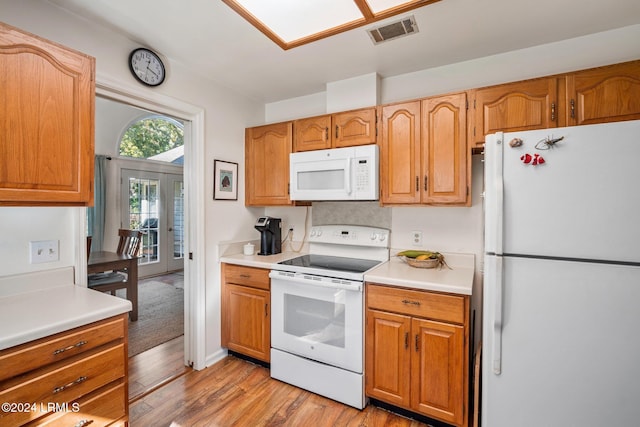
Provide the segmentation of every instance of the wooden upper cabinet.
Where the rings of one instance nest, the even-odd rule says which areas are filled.
[[[549,77],[477,89],[470,91],[470,97],[472,101],[473,117],[469,131],[469,138],[477,144],[484,144],[484,136],[500,131],[507,132],[540,129],[562,126],[564,119],[559,117],[558,94],[558,77]]]
[[[30,206],[39,205],[88,206],[93,204],[95,70],[95,59],[89,56],[0,23],[0,73],[2,80],[0,87],[0,179],[0,205]]]
[[[333,146],[338,148],[343,147],[372,144],[376,144],[377,134],[376,129],[377,119],[375,107],[364,109],[332,114],[333,136]]]
[[[420,158],[421,148],[420,101],[383,106],[381,110],[380,168],[381,204],[407,204],[420,203],[421,199],[420,182],[421,169]]]
[[[466,93],[459,93],[445,96],[429,98],[422,101],[423,179],[423,187],[422,202],[429,204],[467,204],[469,187],[468,160],[466,130]]]
[[[566,108],[569,125],[585,125],[599,123],[640,119],[640,60],[626,63],[586,70],[567,75],[567,96],[568,100]]]
[[[398,104],[383,106],[381,114],[380,164],[381,204],[450,204],[463,205],[471,200],[468,193],[469,181],[470,158],[467,152],[466,119],[466,93],[459,93]]]
[[[291,122],[286,122],[245,129],[245,182],[246,188],[245,193],[245,206],[290,205],[289,192],[289,156],[291,152],[293,131]]]
[[[316,150],[331,148],[331,115],[323,116],[294,120],[294,152]]]
[[[376,109],[374,107],[364,109],[348,111],[334,114],[307,118],[294,121],[294,148],[295,152],[372,144],[376,144]]]

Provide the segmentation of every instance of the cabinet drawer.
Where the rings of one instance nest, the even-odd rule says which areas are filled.
[[[125,394],[125,388],[124,384],[119,384],[101,390],[68,405],[66,409],[52,414],[42,419],[36,420],[28,424],[27,427],[36,426],[85,426],[98,427],[107,426],[126,415],[127,396]]]
[[[242,266],[230,264],[223,264],[222,274],[224,283],[232,283],[266,290],[270,290],[269,270],[265,269]]]
[[[125,338],[125,317],[112,318],[39,340],[34,341],[8,349],[0,351],[0,381],[4,380],[40,367],[63,360],[110,342]]]
[[[32,420],[48,412],[50,404],[60,404],[73,401],[118,379],[124,377],[126,356],[124,343],[109,348],[89,353],[84,357],[79,357],[69,360],[67,364],[60,363],[54,364],[47,368],[35,371],[5,382],[1,384],[0,402],[18,403],[30,403],[35,405],[34,411],[22,412],[0,412],[0,425],[5,426],[19,425],[27,421]]]
[[[382,310],[437,320],[456,323],[463,324],[465,319],[464,306],[465,308],[464,297],[458,296],[441,294],[424,291],[367,284],[367,306],[372,309]]]

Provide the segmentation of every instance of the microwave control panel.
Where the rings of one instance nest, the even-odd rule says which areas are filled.
[[[357,165],[356,163],[355,186],[357,192],[367,191],[370,184],[370,175],[371,173],[370,168],[369,161],[365,159],[356,159]]]

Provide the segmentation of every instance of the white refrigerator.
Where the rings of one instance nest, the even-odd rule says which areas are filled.
[[[484,257],[481,420],[482,427],[604,427],[640,426],[640,121],[623,122],[489,135],[485,145],[485,253]]]

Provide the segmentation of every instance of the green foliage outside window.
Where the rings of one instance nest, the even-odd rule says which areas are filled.
[[[123,136],[120,145],[120,155],[135,158],[148,158],[155,155],[163,153],[177,147],[184,145],[183,129],[178,124],[160,117],[142,119],[130,126]]]

